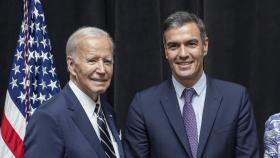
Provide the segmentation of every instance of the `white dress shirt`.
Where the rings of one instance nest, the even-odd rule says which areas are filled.
[[[101,105],[100,101],[100,97],[99,96],[97,102],[95,102],[87,95],[75,85],[75,83],[70,80],[69,83],[69,85],[72,90],[78,99],[91,123],[99,139],[100,139],[100,133],[98,128],[97,119],[97,114],[93,112],[97,104]],[[117,158],[121,157],[119,156],[118,145],[114,137],[113,136],[111,131],[109,127],[108,128],[108,123],[106,123],[107,127],[114,150]],[[105,121],[107,122],[106,119]],[[89,130],[91,130],[90,128]]]
[[[193,97],[192,101],[192,105],[196,116],[197,129],[198,133],[198,141],[199,139],[201,126],[203,113],[204,106],[206,94],[206,76],[204,72],[203,73],[199,80],[194,84],[192,88],[196,91],[196,93]],[[187,87],[185,87],[174,78],[174,76],[172,76],[172,80],[176,93],[180,109],[182,115],[183,115],[184,99],[182,96],[182,94],[183,90]]]

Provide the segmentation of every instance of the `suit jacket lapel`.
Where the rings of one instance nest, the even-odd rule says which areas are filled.
[[[109,127],[114,138],[118,145],[118,150],[120,157],[121,158],[125,157],[124,156],[122,145],[116,125],[112,112],[112,110],[110,110],[110,105],[105,102],[106,101],[101,100],[101,104],[103,112],[107,121]]]
[[[218,91],[214,84],[213,86],[212,79],[208,77],[207,78],[207,84],[206,95],[203,113],[201,128],[199,143],[198,150],[198,157],[202,157],[201,156],[206,145],[208,140],[208,138],[212,130],[213,125],[215,121],[216,115],[221,103],[222,97],[222,96]]]
[[[93,127],[92,127],[91,123],[81,105],[75,95],[70,88],[69,85],[66,85],[63,91],[64,95],[66,96],[69,101],[68,108],[71,112],[70,117],[71,115],[72,119],[76,125],[80,130],[80,132],[81,132],[97,154],[100,156],[98,157],[105,157],[105,154],[103,149],[101,145],[98,137],[95,132]]]
[[[179,107],[178,101],[177,99],[175,90],[172,83],[171,79],[167,81],[166,85],[166,90],[163,90],[164,92],[161,98],[161,104],[169,120],[169,121],[175,132],[178,137],[179,140],[185,149],[190,158],[192,156],[191,151],[187,136],[185,130],[183,121],[181,113]]]

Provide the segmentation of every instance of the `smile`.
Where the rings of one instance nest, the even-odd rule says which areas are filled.
[[[184,62],[186,61],[182,62],[175,62],[176,64],[181,65],[189,65],[193,63],[193,61]]]
[[[97,82],[106,82],[108,80],[106,79],[99,79],[93,78],[95,79],[90,79]]]
[[[182,62],[175,62],[175,63],[178,67],[179,69],[183,70],[187,70],[191,69],[192,66],[194,62],[192,61],[184,62],[186,61]]]

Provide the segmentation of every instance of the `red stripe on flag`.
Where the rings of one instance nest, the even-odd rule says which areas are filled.
[[[7,145],[16,158],[23,158],[23,142],[20,137],[13,128],[7,119],[4,112],[4,114],[2,116],[2,120],[1,133],[4,141]]]

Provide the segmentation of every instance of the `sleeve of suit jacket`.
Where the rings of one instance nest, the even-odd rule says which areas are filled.
[[[49,114],[38,109],[31,118],[28,124],[24,142],[24,157],[27,158],[58,158],[63,157],[63,148],[62,137],[59,130],[60,125],[57,125],[56,120]]]
[[[243,92],[239,114],[237,126],[236,145],[235,149],[236,157],[240,158],[259,157],[258,146],[257,131],[255,123],[254,113],[252,107],[248,94],[246,90],[243,91]]]
[[[124,141],[125,153],[127,158],[148,158],[149,156],[149,146],[148,135],[145,126],[143,115],[141,109],[141,105],[140,107],[141,101],[138,94],[137,93],[135,97],[133,100],[128,113],[127,123],[125,133]]]

